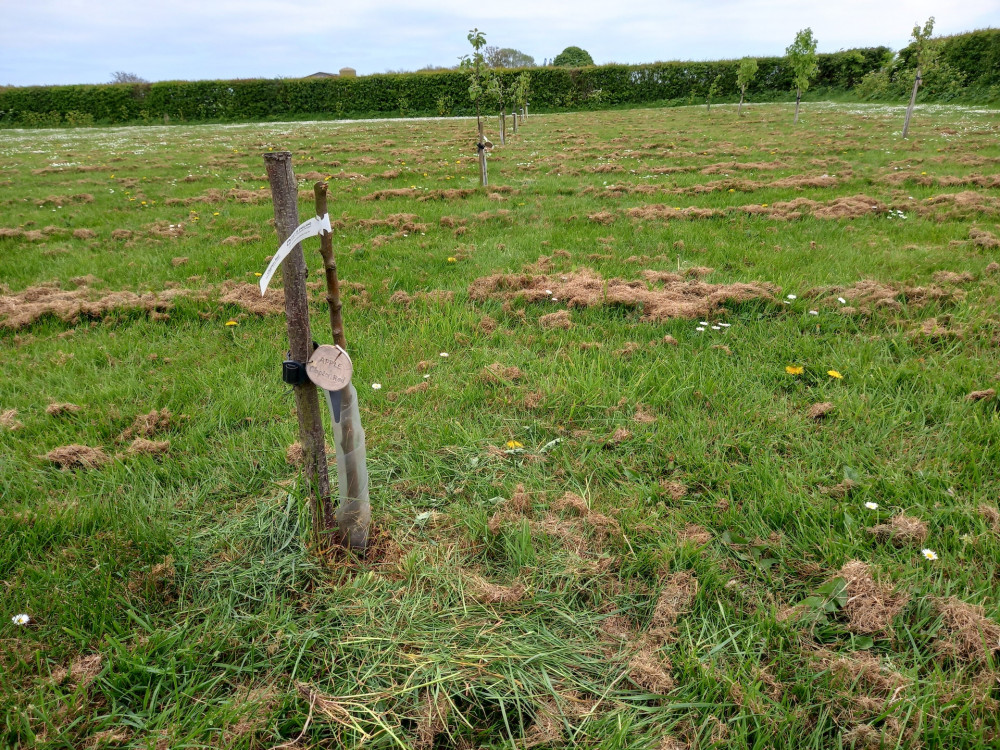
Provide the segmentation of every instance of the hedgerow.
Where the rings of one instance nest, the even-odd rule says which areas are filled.
[[[460,70],[400,74],[382,74],[352,78],[299,79],[269,79],[27,87],[14,87],[0,91],[0,126],[38,126],[211,121],[247,121],[314,116],[352,117],[409,115],[472,114],[467,78]],[[600,108],[661,102],[702,100],[718,78],[718,91],[735,92],[739,60],[699,62],[669,62],[640,65],[608,65],[579,68],[544,67],[532,69],[530,101],[533,112],[567,108]],[[842,92],[851,89],[867,75],[883,68],[893,55],[885,46],[820,55],[815,88]],[[759,58],[759,73],[747,91],[750,98],[771,99],[785,95],[792,87],[792,72],[784,57]],[[512,85],[521,70],[497,71],[505,85]]]

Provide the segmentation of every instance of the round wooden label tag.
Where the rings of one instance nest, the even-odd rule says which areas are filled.
[[[306,372],[310,380],[316,385],[328,391],[340,391],[350,383],[353,370],[352,362],[347,352],[338,346],[328,345],[322,345],[317,348],[310,359],[306,364]]]

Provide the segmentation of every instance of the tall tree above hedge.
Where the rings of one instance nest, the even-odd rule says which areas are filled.
[[[935,18],[931,16],[922,28],[918,25],[914,26],[911,33],[912,45],[915,49],[916,63],[917,63],[912,91],[905,117],[901,136],[906,139],[912,114],[916,101],[918,91],[922,81],[921,73],[926,74],[936,61],[939,51],[938,46],[932,43],[932,36]]]
[[[581,48],[576,46],[571,46],[566,48],[558,55],[553,59],[552,65],[559,67],[572,67],[576,68],[581,67],[592,66],[595,64],[593,59],[589,53]]]
[[[800,104],[802,92],[806,90],[818,71],[817,48],[817,42],[810,28],[808,27],[798,32],[793,43],[785,50],[793,73],[794,86],[796,91],[796,104],[794,122],[798,122]]]

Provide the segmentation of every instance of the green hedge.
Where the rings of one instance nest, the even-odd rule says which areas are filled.
[[[466,74],[456,71],[377,75],[349,78],[207,81],[8,88],[0,91],[0,126],[32,126],[110,124],[174,121],[249,121],[322,115],[341,117],[471,114]],[[722,75],[720,93],[735,92],[738,60],[707,62],[671,62],[642,65],[605,65],[577,69],[549,67],[531,69],[531,105],[535,112],[561,108],[594,108],[703,98],[716,77]],[[879,47],[820,55],[816,88],[849,90],[868,73],[883,66],[891,55],[889,48]],[[790,91],[793,77],[784,58],[759,58],[759,74],[748,92],[751,98],[772,98]],[[511,81],[520,71],[504,71]]]
[[[939,62],[945,63],[963,77],[966,86],[976,89],[983,89],[1000,84],[1000,29],[990,28],[934,39],[940,46]],[[915,48],[912,44],[899,52],[898,65],[902,68],[915,68]]]

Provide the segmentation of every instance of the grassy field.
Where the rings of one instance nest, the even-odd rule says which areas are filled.
[[[901,142],[902,108],[806,103],[794,128],[791,105],[754,105],[738,120],[733,106],[534,116],[490,160],[490,188],[479,190],[471,120],[3,131],[0,139],[0,746],[61,748],[346,747],[482,748],[523,747],[677,748],[986,747],[999,741],[1000,417],[994,392],[1000,372],[1000,134],[995,111],[922,107]],[[253,286],[277,246],[261,153],[291,150],[307,218],[313,181],[329,179],[347,334],[367,437],[376,544],[366,560],[323,559],[308,552],[292,400],[279,375],[287,343],[279,291],[262,301]],[[318,282],[313,289],[313,338],[332,340]],[[312,282],[322,281],[317,239],[304,243]]]

